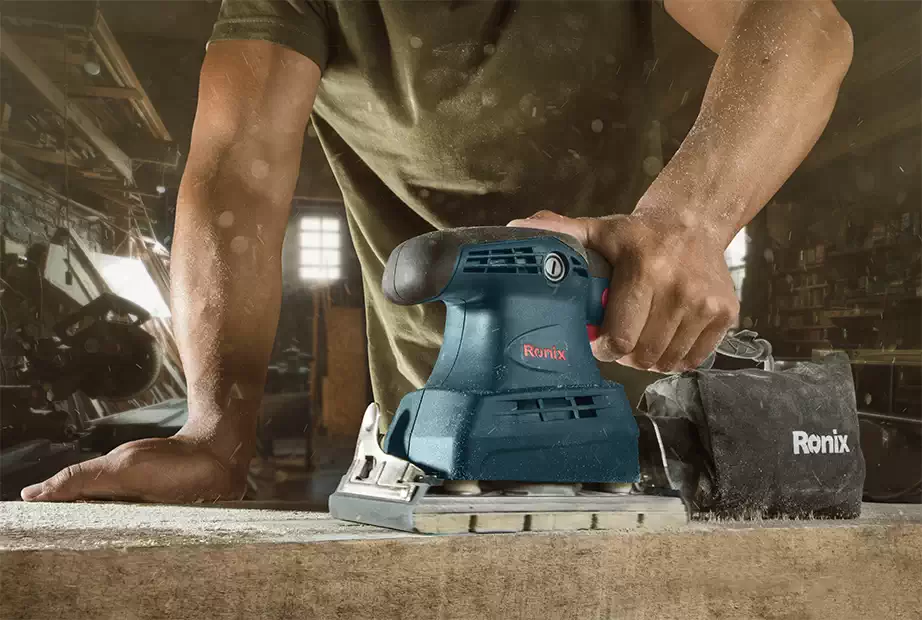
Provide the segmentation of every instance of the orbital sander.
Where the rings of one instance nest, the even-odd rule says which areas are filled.
[[[590,348],[590,335],[602,323],[611,267],[601,256],[584,248],[574,237],[542,230],[504,227],[477,227],[436,231],[404,241],[389,257],[381,286],[390,302],[405,305],[442,301],[447,309],[443,343],[429,379],[422,388],[404,396],[383,439],[379,436],[380,409],[373,403],[365,412],[353,461],[328,503],[332,517],[419,533],[500,532],[551,530],[645,528],[686,523],[688,511],[668,478],[664,450],[654,421],[635,417],[622,386],[602,378]]]

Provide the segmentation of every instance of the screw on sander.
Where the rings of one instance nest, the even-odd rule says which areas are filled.
[[[687,512],[678,497],[624,494],[626,488],[641,481],[638,426],[621,385],[602,379],[591,351],[587,327],[601,325],[611,266],[569,236],[542,230],[498,227],[440,230],[405,241],[391,253],[381,284],[387,299],[402,306],[440,301],[447,306],[445,332],[438,359],[425,386],[404,396],[381,445],[377,438],[378,408],[373,404],[366,412],[353,463],[329,501],[333,517],[393,528],[430,533],[619,528],[684,523]],[[661,444],[654,441],[659,453],[649,462],[663,463]],[[444,489],[464,493],[449,496]]]

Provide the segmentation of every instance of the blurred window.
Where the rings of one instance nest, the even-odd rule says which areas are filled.
[[[340,218],[336,216],[323,216],[313,215],[302,217],[300,224],[300,248],[299,275],[302,280],[325,281],[337,280],[341,278],[342,247],[341,224]]]
[[[745,276],[745,260],[748,247],[748,240],[745,227],[733,239],[725,251],[725,259],[729,269],[737,297],[742,299],[742,289]]]

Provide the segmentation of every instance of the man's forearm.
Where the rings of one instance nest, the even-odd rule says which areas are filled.
[[[186,172],[178,206],[172,266],[174,325],[187,379],[190,405],[190,424],[196,431],[212,438],[213,448],[220,458],[243,462],[249,459],[252,451],[257,417],[279,314],[281,291],[280,249],[289,210],[288,203],[274,204],[272,198],[246,187],[235,173],[218,170],[212,173]]]
[[[829,2],[768,0],[745,2],[723,44],[696,121],[683,144],[640,201],[635,212],[666,216],[691,229],[699,230],[725,245],[768,201],[809,153],[828,121],[841,83],[852,57],[851,31]]]
[[[226,41],[210,45],[202,70],[198,105],[188,161],[179,192],[172,263],[172,295],[174,327],[188,385],[189,422],[180,434],[208,442],[215,455],[232,465],[246,465],[253,452],[258,412],[279,315],[281,295],[281,250],[299,170],[304,131],[320,79],[320,70],[315,63],[284,47],[261,41]]]

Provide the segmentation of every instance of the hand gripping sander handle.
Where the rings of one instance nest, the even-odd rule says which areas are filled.
[[[584,264],[575,269],[587,269],[592,283],[586,321],[593,326],[601,325],[604,314],[604,302],[612,267],[599,253],[583,247],[577,239],[569,235],[546,230],[496,226],[445,229],[417,236],[402,243],[390,254],[381,284],[385,295],[393,304],[410,305],[448,299],[464,300],[485,294],[479,286],[481,279],[461,283],[455,276],[465,255],[464,249],[477,251],[473,246],[508,242],[521,242],[527,246],[527,242],[538,239],[557,240],[583,258]],[[476,257],[468,254],[467,259],[474,263],[467,270],[473,272],[482,266],[484,274],[508,275],[525,272],[543,272],[549,280],[566,275],[566,270],[574,267],[568,260],[561,265],[548,258],[548,254],[535,256],[516,253],[515,247],[485,252]],[[562,267],[564,272],[553,271]]]

